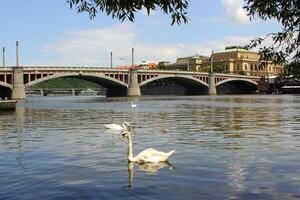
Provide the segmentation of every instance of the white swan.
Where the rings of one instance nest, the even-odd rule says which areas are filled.
[[[172,155],[175,151],[175,150],[165,153],[165,152],[158,151],[154,149],[150,148],[143,151],[135,157],[133,157],[132,145],[132,141],[130,132],[128,131],[124,131],[122,134],[122,136],[127,138],[128,140],[128,159],[130,162],[145,163],[153,163],[164,162],[168,160]]]
[[[137,106],[135,103],[134,105],[132,100],[131,102],[131,106],[132,108],[136,108]]]
[[[122,126],[118,124],[114,124],[114,123],[104,125],[106,129],[114,130],[119,131],[125,130],[129,130],[130,124],[128,122],[124,122],[123,121]]]

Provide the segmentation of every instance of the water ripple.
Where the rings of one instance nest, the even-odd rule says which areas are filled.
[[[284,95],[258,95],[246,96],[220,96],[214,97],[202,96],[166,97],[114,98],[88,97],[30,98],[26,101],[18,104],[17,111],[0,113],[0,195],[2,199],[147,199],[300,199],[300,163],[299,159],[300,147],[300,96]],[[176,153],[171,159],[171,163],[164,165],[128,165],[127,160],[127,141],[122,139],[120,133],[104,131],[104,124],[115,122],[120,124],[124,121],[132,122],[133,127],[134,154],[151,147],[166,151],[176,148]],[[131,110],[130,103],[132,99],[137,104],[137,108]]]

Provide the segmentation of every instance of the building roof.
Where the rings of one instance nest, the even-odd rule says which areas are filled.
[[[180,57],[176,58],[178,59],[182,59],[195,58],[202,58],[200,59],[210,58],[208,56],[198,55],[192,55],[194,56]]]
[[[225,47],[225,50],[219,52],[215,52],[218,53],[233,52],[238,52],[236,51],[243,52],[255,53],[257,52],[253,52],[249,51],[247,47],[243,46],[229,46]]]

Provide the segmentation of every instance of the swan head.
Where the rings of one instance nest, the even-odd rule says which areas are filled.
[[[129,138],[130,134],[130,132],[128,131],[124,131],[123,133],[122,131],[122,136],[128,138]]]
[[[123,122],[123,125],[126,126],[130,126],[130,123],[128,122]]]
[[[126,122],[122,122],[124,123],[122,124],[125,128],[126,130],[130,130],[131,126],[130,123]]]

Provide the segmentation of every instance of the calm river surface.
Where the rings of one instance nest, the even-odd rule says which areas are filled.
[[[132,110],[129,98],[79,97],[29,97],[26,102],[19,103],[16,112],[0,112],[0,199],[138,199],[271,199],[300,199],[300,96],[277,95],[245,96],[219,96],[215,97],[203,96],[172,96],[142,97],[133,100],[138,106]],[[124,121],[133,122],[133,147],[134,155],[147,148],[151,147],[164,151],[175,149],[176,153],[170,158],[170,163],[152,164],[127,164],[127,139],[122,139],[120,133],[104,131],[104,123],[120,123]]]

